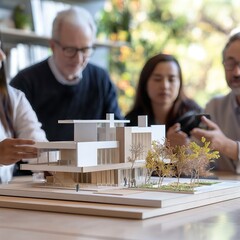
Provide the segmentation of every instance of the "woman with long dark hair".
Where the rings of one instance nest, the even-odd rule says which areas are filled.
[[[126,119],[131,121],[130,125],[137,125],[137,119],[138,115],[148,115],[148,125],[159,124],[166,124],[166,136],[171,145],[181,145],[187,143],[188,139],[189,139],[187,134],[181,130],[181,125],[177,122],[183,115],[190,112],[193,113],[199,113],[203,111],[197,103],[186,96],[183,90],[183,85],[182,72],[179,64],[175,57],[171,55],[161,53],[149,59],[145,64],[141,72],[136,94],[135,102],[131,111],[126,115]]]
[[[0,48],[0,116],[0,182],[7,182],[11,180],[15,163],[23,159],[28,159],[37,157],[37,149],[33,146],[35,142],[34,140],[43,141],[47,141],[46,139],[45,132],[41,129],[41,125],[38,121],[36,115],[31,106],[22,92],[11,87],[7,83],[2,63],[5,58],[5,55]]]

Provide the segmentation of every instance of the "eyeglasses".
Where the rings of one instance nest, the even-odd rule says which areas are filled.
[[[65,47],[61,45],[59,41],[55,40],[54,40],[61,48],[65,57],[67,57],[71,58],[75,57],[78,52],[80,52],[84,58],[86,58],[90,57],[93,53],[95,49],[94,47],[74,48],[76,47]]]
[[[240,62],[239,62],[232,58],[230,58],[225,60],[224,59],[223,64],[224,66],[227,71],[231,71],[235,69],[234,68],[237,66],[240,67]]]

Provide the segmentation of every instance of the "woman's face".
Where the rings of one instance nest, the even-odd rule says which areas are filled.
[[[159,105],[171,108],[178,95],[180,87],[180,81],[178,67],[176,63],[174,62],[161,62],[157,64],[148,80],[147,85],[147,92],[153,106],[154,105]]]

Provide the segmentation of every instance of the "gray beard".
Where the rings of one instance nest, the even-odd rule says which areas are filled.
[[[232,88],[232,91],[236,96],[240,96],[240,87],[236,88]]]

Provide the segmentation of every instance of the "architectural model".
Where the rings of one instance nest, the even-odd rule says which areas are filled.
[[[132,127],[127,127],[123,125],[130,120],[114,120],[114,114],[107,114],[106,120],[60,120],[59,124],[74,124],[74,141],[60,142],[38,142],[35,146],[39,149],[40,155],[35,163],[31,163],[22,165],[22,169],[36,171],[47,171],[52,173],[52,176],[46,176],[47,183],[52,185],[66,187],[82,183],[102,185],[126,185],[130,174],[135,182],[144,177],[144,171],[145,159],[148,151],[151,147],[153,141],[163,142],[165,138],[165,125],[154,125],[150,127],[147,126],[147,116],[139,116],[138,121],[138,126]],[[133,167],[129,161],[131,156],[131,146],[142,146],[141,154],[135,160]]]
[[[215,184],[199,187],[193,193],[148,191],[142,188],[135,187],[137,182],[144,182],[147,160],[151,154],[152,142],[163,143],[165,140],[165,127],[160,125],[148,127],[146,116],[139,116],[138,126],[132,127],[124,126],[125,120],[114,120],[113,114],[107,114],[107,120],[73,120],[59,121],[60,124],[74,124],[74,141],[60,142],[39,142],[35,145],[39,148],[39,157],[30,163],[21,165],[22,169],[32,170],[34,172],[46,171],[51,173],[44,182],[31,180],[12,182],[0,185],[0,207],[15,208],[68,213],[116,217],[139,219],[145,219],[214,203],[240,197],[240,181],[219,181]],[[176,177],[165,179],[168,183],[176,181]],[[191,179],[181,178],[181,183],[189,183]],[[132,149],[139,149],[138,154]],[[194,150],[199,149],[194,146]],[[207,147],[203,149],[207,152]]]

